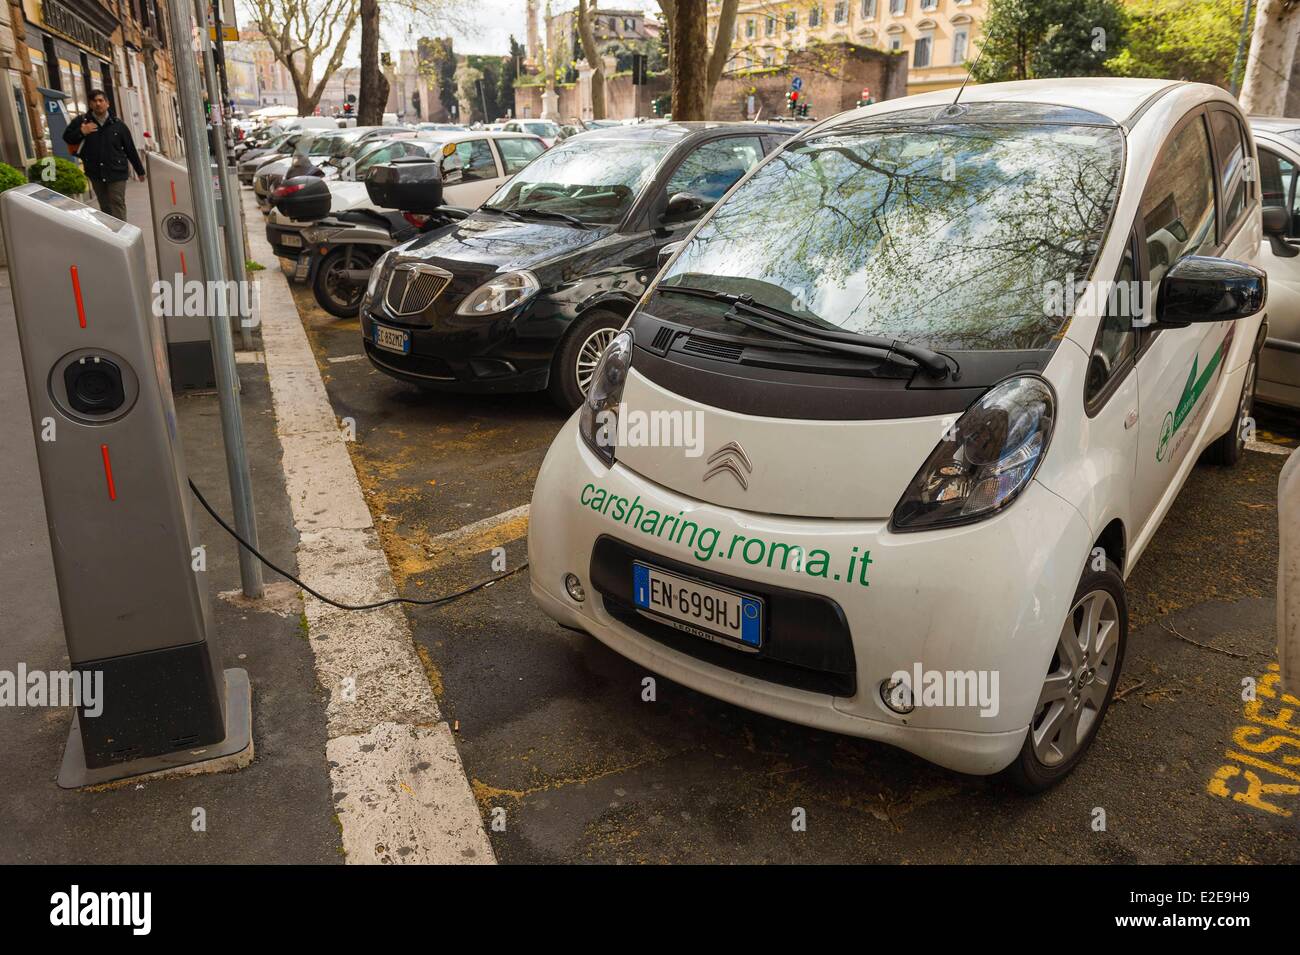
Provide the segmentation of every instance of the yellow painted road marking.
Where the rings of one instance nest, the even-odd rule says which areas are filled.
[[[529,523],[529,504],[518,507],[430,538],[424,542],[425,558],[405,563],[404,570],[408,575],[428,572],[467,558],[478,557],[495,547],[523,538],[527,535]]]
[[[1225,752],[1226,763],[1217,769],[1207,784],[1208,793],[1272,815],[1289,818],[1294,814],[1295,798],[1272,801],[1265,797],[1300,797],[1300,698],[1280,691],[1280,668],[1274,662],[1255,684],[1255,699],[1244,700],[1243,717],[1247,722],[1233,730],[1233,743],[1245,753],[1231,748]],[[1277,777],[1288,782],[1276,782],[1270,777]]]

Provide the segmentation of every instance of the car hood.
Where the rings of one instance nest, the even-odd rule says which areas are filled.
[[[544,266],[559,266],[576,258],[587,258],[574,254],[589,251],[610,241],[612,227],[579,228],[561,223],[514,220],[488,213],[476,213],[452,227],[436,231],[416,240],[404,250],[404,258],[418,257],[435,262],[454,272],[461,270],[506,272],[521,269],[537,269]]]

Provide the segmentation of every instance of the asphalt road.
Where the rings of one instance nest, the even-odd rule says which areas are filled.
[[[660,679],[656,703],[641,702],[642,671],[590,638],[555,626],[531,603],[526,572],[441,610],[410,610],[411,623],[442,708],[457,729],[458,746],[486,820],[505,824],[489,833],[504,862],[1300,862],[1300,757],[1300,710],[1267,693],[1273,660],[1277,476],[1285,456],[1255,452],[1233,471],[1199,467],[1130,582],[1133,627],[1118,700],[1088,758],[1067,781],[1043,797],[1022,798],[998,780],[957,775],[880,744],[813,731],[738,709]],[[446,593],[494,574],[492,548],[503,547],[508,568],[524,560],[526,517],[491,518],[528,503],[536,470],[563,418],[542,395],[488,398],[426,395],[376,372],[362,356],[357,321],[338,321],[316,308],[307,289],[295,290],[337,414],[356,423],[353,455],[401,592],[422,596]],[[1295,420],[1264,413],[1260,436],[1295,445]],[[792,830],[793,812],[806,812],[806,832]],[[1258,688],[1255,704],[1243,700],[1243,681]],[[1290,726],[1290,744],[1268,742]]]

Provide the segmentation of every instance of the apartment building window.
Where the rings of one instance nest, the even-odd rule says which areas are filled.
[[[792,32],[796,30],[798,25],[798,14],[794,11],[786,12],[785,19],[785,28],[787,32]]]
[[[900,51],[902,48],[902,40],[901,36],[890,36],[889,45],[889,49],[892,51]]]
[[[753,38],[757,36],[756,21],[754,18],[747,18],[745,25],[745,34],[747,38]]]
[[[931,55],[933,43],[933,34],[927,34],[917,38],[914,48],[912,65],[918,68],[923,67],[927,67],[931,65]]]
[[[834,11],[834,22],[841,25],[847,21],[848,13],[848,5],[847,0],[840,0],[835,4]]]
[[[773,16],[767,16],[765,22],[765,34],[768,38],[774,36],[776,31],[776,18]]]
[[[902,16],[906,14],[907,0],[890,0],[890,4],[889,8],[891,15],[898,16]]]
[[[821,25],[823,13],[822,8],[818,6],[814,6],[809,10],[808,21],[809,28],[815,28]]]
[[[953,63],[958,64],[963,63],[967,57],[969,38],[969,34],[968,30],[963,28],[955,30],[953,40]]]
[[[938,0],[920,0],[920,9],[924,11],[932,11],[938,9]]]
[[[860,15],[863,19],[868,19],[875,18],[877,13],[877,0],[861,0]]]

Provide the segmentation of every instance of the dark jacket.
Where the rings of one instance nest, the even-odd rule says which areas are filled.
[[[145,171],[128,128],[125,123],[110,114],[101,125],[90,112],[75,118],[63,133],[63,140],[70,145],[79,144],[77,155],[82,161],[87,176],[94,180],[105,182],[125,181],[129,178],[128,162],[141,177]],[[85,122],[95,123],[99,127],[98,131],[83,136],[80,126]]]

